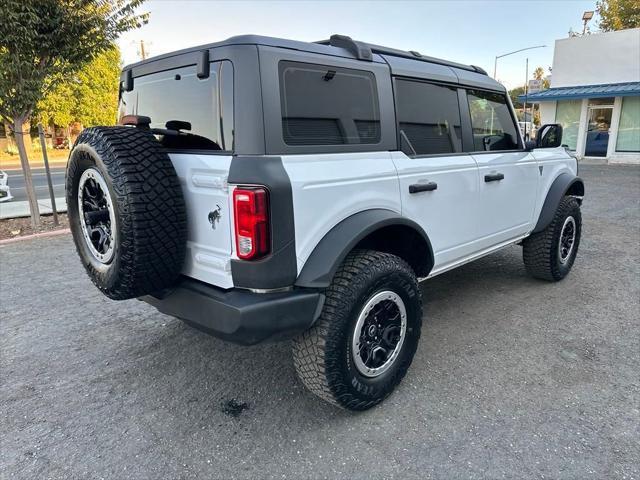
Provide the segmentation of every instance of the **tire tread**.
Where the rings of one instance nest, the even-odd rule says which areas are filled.
[[[186,253],[187,225],[186,209],[180,183],[170,158],[156,139],[149,133],[136,128],[116,126],[86,128],[79,136],[74,147],[84,144],[93,148],[107,169],[118,207],[119,263],[115,281],[107,285],[99,272],[84,263],[87,271],[93,282],[104,294],[113,299],[128,299],[160,291],[175,283],[182,267]],[[67,202],[74,202],[74,198],[69,198],[77,164],[71,161],[75,152],[71,153],[67,175]],[[76,245],[82,238],[76,240]]]
[[[325,292],[325,301],[321,315],[312,328],[299,335],[293,342],[293,360],[296,371],[303,384],[314,394],[333,405],[351,410],[364,410],[372,407],[382,401],[384,397],[371,400],[364,400],[355,396],[348,391],[335,367],[343,359],[335,358],[338,343],[344,342],[344,331],[335,324],[352,310],[354,301],[370,276],[365,274],[379,269],[392,267],[410,275],[415,283],[414,287],[419,291],[413,270],[404,260],[391,254],[369,250],[357,250],[348,255],[336,273],[332,282]],[[410,360],[406,365],[402,365],[394,381],[394,386],[401,380],[409,366]],[[418,293],[419,309],[421,313],[421,298]],[[420,325],[416,325],[417,331],[418,338],[420,333]],[[385,396],[391,393],[392,387]]]

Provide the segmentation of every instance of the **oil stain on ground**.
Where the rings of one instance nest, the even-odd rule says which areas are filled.
[[[237,418],[246,410],[249,409],[249,404],[245,402],[240,402],[235,399],[232,399],[227,401],[223,402],[222,406],[221,411],[225,414],[232,417]]]

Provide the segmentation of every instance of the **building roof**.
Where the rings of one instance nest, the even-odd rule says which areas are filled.
[[[640,95],[640,81],[638,82],[628,82],[566,87],[551,88],[535,93],[528,95],[527,102],[534,102],[549,101],[567,99],[574,99],[608,97],[625,96],[635,96]],[[521,102],[525,100],[525,95],[519,95],[518,98]]]

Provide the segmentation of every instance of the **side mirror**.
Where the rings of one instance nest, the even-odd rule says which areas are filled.
[[[525,151],[529,152],[536,148],[536,141],[528,140],[526,140],[525,143]]]
[[[555,148],[561,146],[562,136],[563,130],[561,124],[545,124],[539,128],[536,137],[535,148]]]

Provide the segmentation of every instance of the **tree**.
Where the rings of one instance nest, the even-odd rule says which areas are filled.
[[[519,109],[523,108],[523,102],[521,102],[518,98],[519,95],[524,95],[525,89],[524,87],[516,87],[508,92],[509,96],[510,96],[512,103],[515,109]]]
[[[78,100],[75,112],[75,120],[85,126],[106,125],[113,125],[116,121],[118,104],[119,84],[121,65],[120,51],[116,48],[111,48],[95,59],[85,68],[80,71],[77,76],[77,86],[76,93]]]
[[[98,55],[74,75],[62,80],[37,103],[35,115],[42,123],[47,124],[52,121],[56,125],[65,127],[74,122],[79,122],[84,126],[107,125],[114,124],[117,116],[118,88],[121,65],[120,51],[115,46]]]
[[[60,81],[56,86],[50,89],[36,105],[36,112],[38,120],[47,125],[52,122],[56,125],[62,126],[66,126],[74,121],[74,109],[76,100],[72,82],[66,81]]]
[[[8,122],[14,134],[20,157],[30,208],[33,227],[39,225],[39,212],[26,151],[24,125],[30,118],[38,101],[42,99],[47,90],[52,89],[64,79],[76,72],[99,54],[112,47],[116,39],[124,32],[140,27],[147,22],[148,14],[136,14],[136,10],[145,0],[3,0],[0,10],[0,117]]]
[[[600,19],[598,25],[602,31],[613,31],[640,27],[640,1],[636,0],[598,0],[596,4],[596,9]]]
[[[544,69],[540,66],[536,68],[533,73],[533,78],[537,80],[542,80],[544,76]]]

